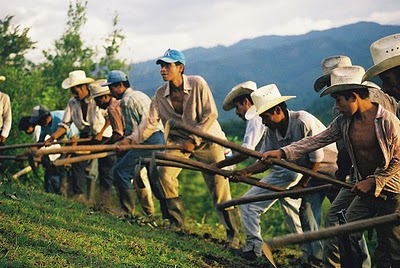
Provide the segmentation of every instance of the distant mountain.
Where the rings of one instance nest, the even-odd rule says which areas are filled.
[[[183,51],[186,57],[185,74],[197,74],[203,76],[209,84],[213,92],[219,111],[219,120],[222,122],[236,117],[234,112],[225,112],[222,108],[222,103],[226,95],[232,87],[239,83],[249,80],[255,81],[259,87],[268,84],[275,83],[283,95],[294,95],[298,97],[289,101],[288,105],[290,109],[304,109],[316,113],[324,113],[329,109],[323,104],[331,101],[319,99],[319,95],[313,91],[313,83],[322,73],[320,64],[322,59],[328,56],[342,54],[351,57],[353,64],[362,66],[367,70],[372,64],[369,48],[370,44],[381,37],[400,32],[400,26],[382,25],[370,22],[360,22],[353,24],[322,31],[312,31],[304,35],[288,36],[263,36],[252,39],[247,39],[230,46],[218,46],[210,48],[193,48]],[[134,64],[130,76],[133,86],[145,92],[150,96],[154,95],[155,91],[163,82],[159,73],[159,67],[155,63],[156,59]],[[324,111],[319,111],[321,104]]]

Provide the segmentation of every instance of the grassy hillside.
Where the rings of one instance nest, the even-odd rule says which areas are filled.
[[[0,179],[0,267],[164,267],[268,267],[267,261],[248,262],[233,254],[224,247],[224,228],[213,220],[215,214],[207,197],[201,196],[205,187],[197,174],[185,173],[182,182],[182,191],[187,207],[187,224],[185,233],[176,233],[168,229],[165,222],[158,220],[158,227],[143,226],[94,211],[78,203],[74,203],[59,196],[45,193],[31,182],[18,185],[4,178]],[[275,206],[263,219],[267,225],[264,229],[270,236],[284,233],[285,229],[279,207]],[[297,267],[299,252],[296,246],[276,253],[277,262],[284,267]],[[246,190],[235,183],[232,190],[237,192]],[[196,212],[197,207],[201,207],[205,212]],[[198,215],[195,220],[191,215]]]

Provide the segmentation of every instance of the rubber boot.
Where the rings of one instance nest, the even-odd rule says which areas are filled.
[[[239,228],[241,220],[240,221],[240,216],[239,209],[235,207],[235,208],[228,210],[223,210],[222,212],[224,220],[226,224],[226,228],[227,240],[231,249],[239,249],[240,247],[240,239]]]
[[[134,216],[135,208],[135,190],[133,189],[120,189],[119,192],[119,198],[122,209],[129,215],[127,216]]]
[[[95,199],[96,180],[95,180],[91,178],[86,178],[86,184],[87,188],[86,197],[87,201],[87,205],[92,207],[94,205]]]
[[[119,217],[124,216],[124,214],[126,214],[122,209],[118,209],[114,206],[113,201],[112,189],[103,189],[101,186],[100,188],[100,202],[99,206],[100,210],[108,214]]]
[[[174,198],[166,199],[166,203],[168,212],[169,214],[170,228],[174,230],[179,231],[184,227],[184,208],[183,203],[180,197],[176,197]]]
[[[60,183],[60,187],[59,192],[60,190],[60,195],[64,197],[68,197],[68,177],[64,176],[62,176],[61,179]]]

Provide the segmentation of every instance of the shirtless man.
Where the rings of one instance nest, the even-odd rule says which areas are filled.
[[[325,146],[342,138],[349,153],[354,170],[353,174],[356,178],[357,182],[351,190],[357,193],[371,193],[371,197],[363,195],[357,196],[348,208],[346,215],[348,222],[385,215],[393,213],[400,208],[400,149],[400,122],[398,118],[378,104],[370,101],[366,83],[361,83],[364,70],[360,66],[339,67],[331,72],[331,86],[322,91],[321,96],[332,95],[341,114],[331,124],[328,129],[313,137],[308,137],[277,150],[266,152],[261,159],[269,164],[268,158],[284,158],[290,160],[296,159],[303,154]],[[400,239],[400,226],[395,224],[387,224],[376,228],[379,243],[375,251],[375,259],[378,267],[400,267]],[[347,249],[351,252],[353,259],[352,267],[361,267],[363,258],[358,246],[358,242],[361,237],[361,232],[349,236],[351,248]],[[376,197],[384,190],[388,198],[386,200],[372,197],[373,193]]]

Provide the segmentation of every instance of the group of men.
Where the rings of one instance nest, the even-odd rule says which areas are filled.
[[[299,165],[354,184],[353,189],[344,189],[319,192],[308,194],[299,199],[283,198],[279,200],[290,230],[295,233],[318,230],[322,222],[321,207],[326,196],[331,203],[324,226],[338,225],[337,213],[344,208],[348,222],[392,213],[399,209],[400,193],[399,161],[400,153],[400,124],[397,104],[400,96],[400,33],[379,39],[371,45],[371,53],[374,64],[367,72],[360,66],[352,65],[350,58],[346,56],[331,56],[322,61],[322,76],[315,80],[314,89],[323,96],[330,95],[336,100],[333,109],[335,118],[327,128],[316,117],[305,111],[292,111],[287,108],[286,102],[296,96],[282,96],[277,86],[273,84],[258,87],[254,81],[243,82],[231,89],[223,103],[223,110],[236,109],[236,114],[247,122],[243,143],[244,147],[263,152],[263,157],[252,165],[233,172],[231,180],[238,181],[239,176],[248,176],[270,170],[260,181],[287,189],[295,189],[315,186],[325,183],[316,179],[273,164],[271,158],[281,158]],[[198,161],[221,168],[242,162],[248,157],[237,152],[230,158],[225,158],[224,149],[221,145],[184,131],[175,129],[169,131],[168,139],[164,141],[163,126],[171,118],[215,136],[226,137],[217,120],[218,112],[212,93],[206,81],[200,76],[184,74],[186,61],[182,52],[170,48],[157,61],[164,84],[158,88],[152,100],[142,92],[132,88],[126,74],[119,70],[110,71],[106,79],[95,81],[80,70],[72,71],[62,84],[63,89],[69,89],[73,95],[57,124],[51,124],[54,115],[47,110],[30,122],[45,128],[50,123],[53,129],[40,136],[47,147],[70,130],[72,123],[76,126],[80,138],[91,137],[98,143],[123,145],[134,144],[155,144],[178,145],[180,149],[167,149],[166,153],[185,158],[194,157]],[[155,150],[131,150],[99,159],[96,168],[99,178],[100,202],[105,211],[119,214],[113,207],[111,193],[114,185],[120,201],[120,207],[125,215],[135,215],[135,199],[137,194],[146,217],[154,215],[153,193],[158,199],[163,218],[168,219],[173,230],[184,229],[184,207],[179,191],[179,175],[181,168],[159,165],[156,178],[141,171],[140,179],[145,187],[140,187],[134,178],[139,157],[150,157]],[[254,260],[261,256],[263,239],[260,228],[260,217],[278,200],[268,200],[241,205],[217,211],[220,222],[225,226],[229,246],[246,259]],[[302,248],[305,267],[369,267],[371,260],[362,234],[349,234],[350,248],[345,248],[337,238],[303,244]],[[400,227],[395,224],[388,224],[382,227],[377,227],[378,243],[375,253],[377,267],[400,267]],[[93,185],[92,181],[85,186],[89,164],[85,161],[72,164],[69,177],[70,191],[74,200],[86,202],[85,187],[88,192]],[[231,199],[229,180],[223,176],[203,172],[203,176],[213,201],[214,205]],[[271,191],[254,185],[245,195],[249,197]],[[239,232],[241,219],[245,232],[247,242],[241,247]],[[381,88],[369,81],[378,75],[382,81]],[[383,192],[387,197],[386,201],[377,197]],[[345,251],[350,252],[351,258],[344,258]],[[1,137],[7,129],[3,123]]]
[[[371,53],[374,64],[366,73],[362,67],[352,65],[350,58],[346,56],[331,56],[322,61],[323,75],[315,81],[314,87],[317,92],[321,91],[321,96],[331,95],[335,100],[334,112],[335,118],[327,128],[315,117],[304,111],[292,111],[287,109],[286,101],[295,97],[281,95],[276,85],[272,84],[257,88],[254,82],[248,81],[234,87],[225,99],[223,106],[225,110],[236,108],[236,114],[243,119],[248,120],[243,146],[254,149],[263,131],[259,129],[260,121],[266,126],[260,151],[264,153],[262,159],[255,164],[234,172],[238,175],[247,176],[270,169],[270,173],[260,181],[285,188],[294,188],[314,186],[322,182],[315,179],[272,164],[271,158],[283,159],[325,174],[334,175],[341,180],[353,183],[354,187],[350,189],[341,188],[339,192],[319,192],[303,196],[301,200],[280,199],[290,229],[294,232],[317,230],[321,222],[321,207],[325,196],[332,202],[325,221],[325,227],[339,224],[338,212],[346,210],[345,216],[348,222],[394,213],[400,209],[399,149],[400,144],[399,139],[398,101],[400,85],[400,34],[395,34],[378,40],[371,45]],[[362,233],[349,234],[349,245],[334,238],[302,245],[303,253],[303,260],[307,267],[371,267],[371,261]],[[254,259],[262,255],[262,240],[260,226],[260,215],[268,210],[276,199],[241,205],[242,220],[246,234],[246,244],[243,249],[242,256],[248,259]],[[400,226],[396,223],[377,227],[378,246],[375,251],[375,262],[378,267],[400,267]],[[242,160],[246,157],[237,153],[233,158],[215,164],[219,167],[234,164]],[[253,186],[245,195],[249,196],[270,192],[268,190]],[[382,79],[382,88],[369,81],[378,76]],[[383,192],[387,197],[386,201],[377,197]],[[331,146],[335,143],[337,148]]]

